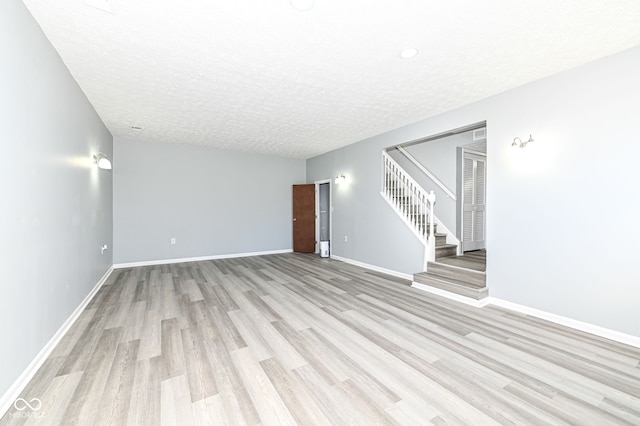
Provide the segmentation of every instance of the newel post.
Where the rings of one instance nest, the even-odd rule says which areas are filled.
[[[428,223],[427,250],[427,261],[435,261],[435,242],[434,221],[435,195],[432,189],[427,195],[428,209],[429,219]]]

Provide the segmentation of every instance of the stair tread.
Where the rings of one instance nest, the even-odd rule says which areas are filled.
[[[456,268],[460,268],[464,270],[470,270],[484,273],[486,270],[486,262],[473,260],[465,256],[447,256],[438,258],[436,263],[447,267]]]
[[[457,245],[453,244],[444,244],[436,246],[436,249],[443,248],[451,248],[456,247],[457,249]],[[446,237],[446,234],[445,235]]]
[[[446,277],[441,276],[427,272],[421,272],[423,273],[414,274],[414,281],[416,277],[422,277],[439,281],[448,284],[456,285],[458,286],[476,290],[486,288],[486,284],[482,286],[479,286],[472,283],[467,282],[467,281],[454,278]]]
[[[452,282],[456,280],[445,279],[425,273],[420,273],[418,274],[414,274],[414,282],[449,292],[478,300],[488,297],[488,287],[476,287],[460,283]]]
[[[446,259],[446,257],[434,262],[428,261],[428,267],[434,265],[459,271],[476,275],[486,275],[486,271],[482,270],[479,270],[462,266],[446,263],[439,261],[442,259]],[[450,256],[453,257],[455,256]]]

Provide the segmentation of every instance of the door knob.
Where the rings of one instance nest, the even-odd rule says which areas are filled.
[[[294,223],[297,219],[295,218],[293,218]]]

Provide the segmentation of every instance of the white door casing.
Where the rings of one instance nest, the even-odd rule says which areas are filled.
[[[486,215],[486,165],[487,161],[486,156],[479,153],[471,153],[465,151],[463,155],[463,186],[462,190],[463,194],[462,207],[462,241],[463,251],[477,250],[485,248]]]
[[[326,232],[329,241],[331,241],[332,215],[333,211],[332,200],[332,191],[331,187],[332,179],[326,179],[324,180],[315,181],[316,195],[315,209],[316,219],[316,247],[315,254],[319,253],[320,249],[320,241],[322,241],[321,228],[321,219],[324,214],[328,225],[328,232]],[[329,195],[328,206],[324,206],[324,212],[321,208],[320,195],[320,184],[329,184],[327,188]]]

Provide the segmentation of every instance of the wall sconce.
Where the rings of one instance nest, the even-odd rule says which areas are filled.
[[[343,174],[345,173],[340,173],[335,179],[335,184],[339,185],[345,183],[346,181],[346,176]]]
[[[529,143],[534,142],[534,138],[533,140],[531,133],[530,136],[528,140],[523,142],[520,137],[515,137],[511,146],[520,146],[518,147],[523,148]]]
[[[100,153],[93,155],[93,162],[101,169],[107,170],[111,170],[112,166],[110,161],[106,155],[100,152]]]

